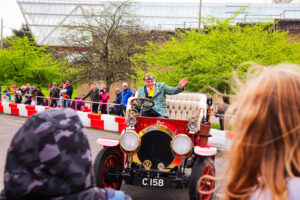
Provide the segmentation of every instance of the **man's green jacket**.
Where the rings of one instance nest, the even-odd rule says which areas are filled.
[[[181,89],[177,86],[178,87],[171,87],[167,85],[164,83],[155,83],[155,89],[154,96],[150,99],[153,100],[155,104],[152,108],[155,111],[162,116],[167,117],[168,117],[166,102],[166,95],[174,95],[179,93],[183,91],[183,89]],[[146,98],[147,98],[145,91],[146,87],[145,85],[137,90],[135,97]],[[144,108],[143,111],[146,111],[150,109],[151,108]]]

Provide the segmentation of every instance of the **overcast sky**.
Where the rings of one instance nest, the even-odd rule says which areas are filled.
[[[22,15],[19,7],[15,0],[0,0],[0,18],[3,18],[4,24],[4,29],[3,31],[5,36],[11,35],[11,30],[12,28],[19,29],[22,23],[24,23],[24,19]],[[269,3],[273,1],[271,0],[203,0],[203,2],[208,2],[213,3],[211,2],[227,3],[231,2],[232,3]],[[139,2],[141,1],[152,2],[199,2],[199,0],[134,0]],[[300,0],[293,0],[293,3],[300,3]]]

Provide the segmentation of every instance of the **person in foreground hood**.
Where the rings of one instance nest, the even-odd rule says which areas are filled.
[[[120,191],[115,191],[111,189],[101,189],[94,186],[94,179],[92,169],[91,153],[88,141],[86,136],[83,132],[83,127],[76,113],[71,109],[54,109],[39,113],[30,117],[14,136],[8,150],[4,175],[4,189],[1,193],[0,200],[9,199],[27,199],[33,200],[37,199],[58,200],[118,200],[129,200],[132,199]]]

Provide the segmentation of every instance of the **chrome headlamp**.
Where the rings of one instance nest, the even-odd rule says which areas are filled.
[[[192,116],[189,120],[189,121],[187,125],[190,132],[190,133],[194,134],[197,129],[197,117],[196,116]]]
[[[131,152],[131,151],[135,151],[140,146],[141,140],[139,136],[136,132],[132,130],[127,130],[129,131],[125,131],[120,137],[119,142],[120,140],[120,145],[123,150]]]
[[[127,120],[126,123],[128,127],[132,127],[137,123],[137,119],[134,117],[130,116]]]
[[[171,142],[171,146],[174,152],[178,155],[185,155],[191,152],[193,145],[192,141],[187,135],[183,134],[178,134],[180,135],[175,136]]]
[[[197,127],[197,123],[195,121],[191,121],[188,123],[188,127],[189,131],[193,132],[196,131]]]

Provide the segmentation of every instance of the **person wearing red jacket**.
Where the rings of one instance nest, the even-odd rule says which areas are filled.
[[[104,86],[103,90],[100,91],[100,97],[101,101],[100,102],[100,106],[101,114],[107,114],[107,102],[109,98],[109,94],[107,92],[107,88],[105,87]]]

